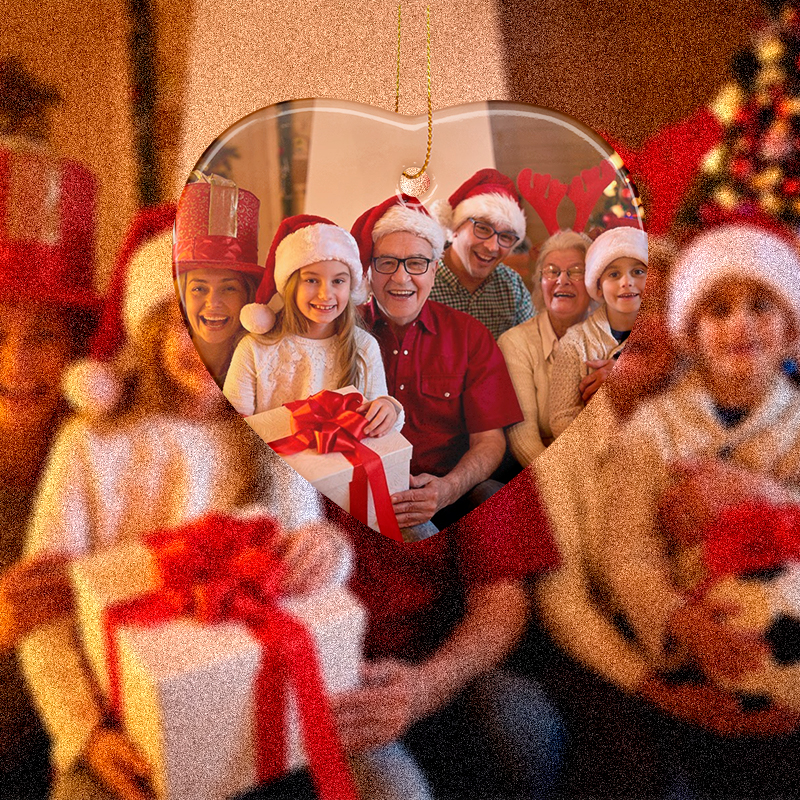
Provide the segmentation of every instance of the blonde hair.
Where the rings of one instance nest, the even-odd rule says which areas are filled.
[[[351,295],[344,310],[336,319],[334,323],[335,334],[338,338],[338,369],[336,378],[337,388],[352,385],[356,385],[366,379],[366,364],[356,342],[355,331],[359,324],[360,318]],[[300,282],[300,270],[296,270],[289,276],[284,289],[284,307],[276,316],[276,323],[271,331],[257,337],[264,343],[273,344],[285,335],[294,335],[305,336],[309,329],[309,322],[299,309],[296,298]]]
[[[585,259],[588,249],[593,242],[587,234],[571,230],[559,230],[548,238],[541,246],[534,267],[532,298],[534,306],[539,312],[545,309],[544,299],[541,287],[542,272],[545,261],[550,254],[556,251],[575,249],[580,251]]]

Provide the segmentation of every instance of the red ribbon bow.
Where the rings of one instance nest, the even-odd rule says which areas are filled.
[[[792,506],[776,506],[765,503],[743,503],[724,510],[705,532],[704,541],[705,561],[711,579],[757,571],[779,566],[787,561],[800,559],[800,508]]]
[[[291,413],[291,435],[269,443],[273,450],[282,455],[292,455],[314,447],[321,454],[341,452],[354,468],[350,489],[350,513],[364,524],[368,524],[368,486],[372,488],[373,500],[380,532],[401,544],[403,540],[392,505],[381,459],[375,452],[361,443],[368,420],[357,411],[364,399],[357,391],[344,395],[325,389],[306,399],[285,404]]]
[[[279,526],[269,517],[242,519],[215,514],[183,527],[155,532],[144,539],[158,565],[159,587],[149,594],[106,608],[104,619],[112,711],[121,718],[119,658],[115,634],[117,627],[131,625],[154,626],[185,615],[209,624],[228,621],[243,621],[262,647],[262,658],[255,685],[256,705],[256,769],[259,782],[271,781],[284,771],[286,754],[285,713],[288,687],[294,689],[309,766],[321,800],[358,800],[335,728],[319,669],[313,640],[306,628],[278,605],[280,583],[285,571],[270,549]]]

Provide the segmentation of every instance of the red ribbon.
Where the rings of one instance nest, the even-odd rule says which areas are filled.
[[[309,767],[321,800],[358,800],[336,731],[321,676],[312,637],[302,624],[278,606],[279,586],[285,570],[269,549],[278,527],[271,518],[238,519],[222,515],[210,515],[192,524],[152,534],[144,539],[154,557],[159,575],[159,588],[145,595],[107,608],[104,614],[104,630],[109,674],[111,711],[120,719],[122,703],[116,628],[129,625],[154,626],[187,615],[207,624],[229,621],[244,622],[262,647],[262,658],[255,684],[256,770],[259,783],[270,781],[286,771],[285,711],[289,686],[295,694]]]
[[[244,246],[239,238],[234,237],[213,235],[197,236],[190,239],[178,241],[174,248],[174,257],[177,262],[194,261],[244,263],[247,264],[257,264],[258,260],[256,247]]]
[[[392,505],[381,459],[374,451],[359,441],[365,437],[364,430],[369,422],[356,410],[363,402],[363,397],[355,391],[346,395],[324,389],[306,399],[285,404],[291,413],[291,435],[269,443],[273,450],[282,455],[292,455],[307,449],[316,449],[321,454],[336,452],[342,453],[354,467],[353,476],[350,486],[350,513],[364,524],[368,524],[368,486],[371,487],[378,524],[381,533],[401,544],[403,540]]]
[[[776,506],[766,503],[744,503],[725,509],[716,521],[709,526],[704,535],[704,551],[705,561],[711,580],[730,575],[738,575],[779,566],[790,560],[800,560],[800,508],[793,506]]]

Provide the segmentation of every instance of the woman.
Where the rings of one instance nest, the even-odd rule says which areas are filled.
[[[252,194],[214,176],[187,185],[180,200],[175,225],[174,262],[183,309],[197,351],[217,385],[222,388],[236,346],[244,333],[239,315],[243,306],[253,301],[264,270],[258,263],[257,250],[259,200]]]
[[[25,529],[49,446],[65,412],[61,391],[62,375],[71,361],[82,351],[95,322],[99,299],[92,289],[93,257],[93,229],[94,181],[90,174],[77,164],[68,163],[60,168],[73,174],[75,192],[68,203],[60,203],[59,232],[73,231],[71,244],[47,244],[36,241],[37,235],[26,228],[26,242],[0,236],[0,421],[0,707],[4,716],[0,741],[0,796],[9,799],[46,796],[49,780],[49,743],[26,691],[13,648],[31,627],[57,616],[69,607],[69,584],[58,559],[20,562]],[[12,196],[14,190],[9,181],[1,181],[0,205],[5,211],[4,231],[18,230],[22,220],[14,220],[15,209],[31,207],[36,198]],[[3,150],[9,164],[18,156],[14,151]]]
[[[549,396],[551,372],[559,341],[568,328],[584,320],[591,302],[584,283],[586,253],[592,241],[587,235],[573,231],[559,231],[546,240],[540,250],[535,269],[533,300],[539,313],[532,319],[508,331],[499,338],[498,344],[502,351],[525,417],[524,421],[508,429],[508,437],[512,454],[523,467],[532,463],[553,440],[549,419]]]
[[[225,513],[256,502],[282,522],[284,531],[273,544],[288,570],[282,587],[286,593],[306,593],[327,583],[334,572],[341,580],[349,559],[346,543],[321,517],[316,492],[246,428],[210,378],[185,330],[169,269],[171,210],[163,214],[143,212],[134,223],[120,259],[93,353],[96,360],[114,355],[118,391],[113,405],[106,404],[108,382],[92,381],[98,360],[86,363],[83,413],[66,421],[54,443],[28,531],[28,553],[53,552],[76,557],[151,530],[182,523],[212,510]],[[53,735],[53,762],[58,772],[53,798],[142,798],[149,769],[124,735],[106,725],[66,620],[51,620],[30,633],[19,647],[29,683]]]

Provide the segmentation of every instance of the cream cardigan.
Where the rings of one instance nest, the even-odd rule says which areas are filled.
[[[523,421],[507,429],[508,440],[514,457],[523,467],[531,464],[554,439],[550,425],[550,400],[551,373],[559,343],[546,311],[541,311],[533,318],[505,332],[498,340],[524,416]]]

